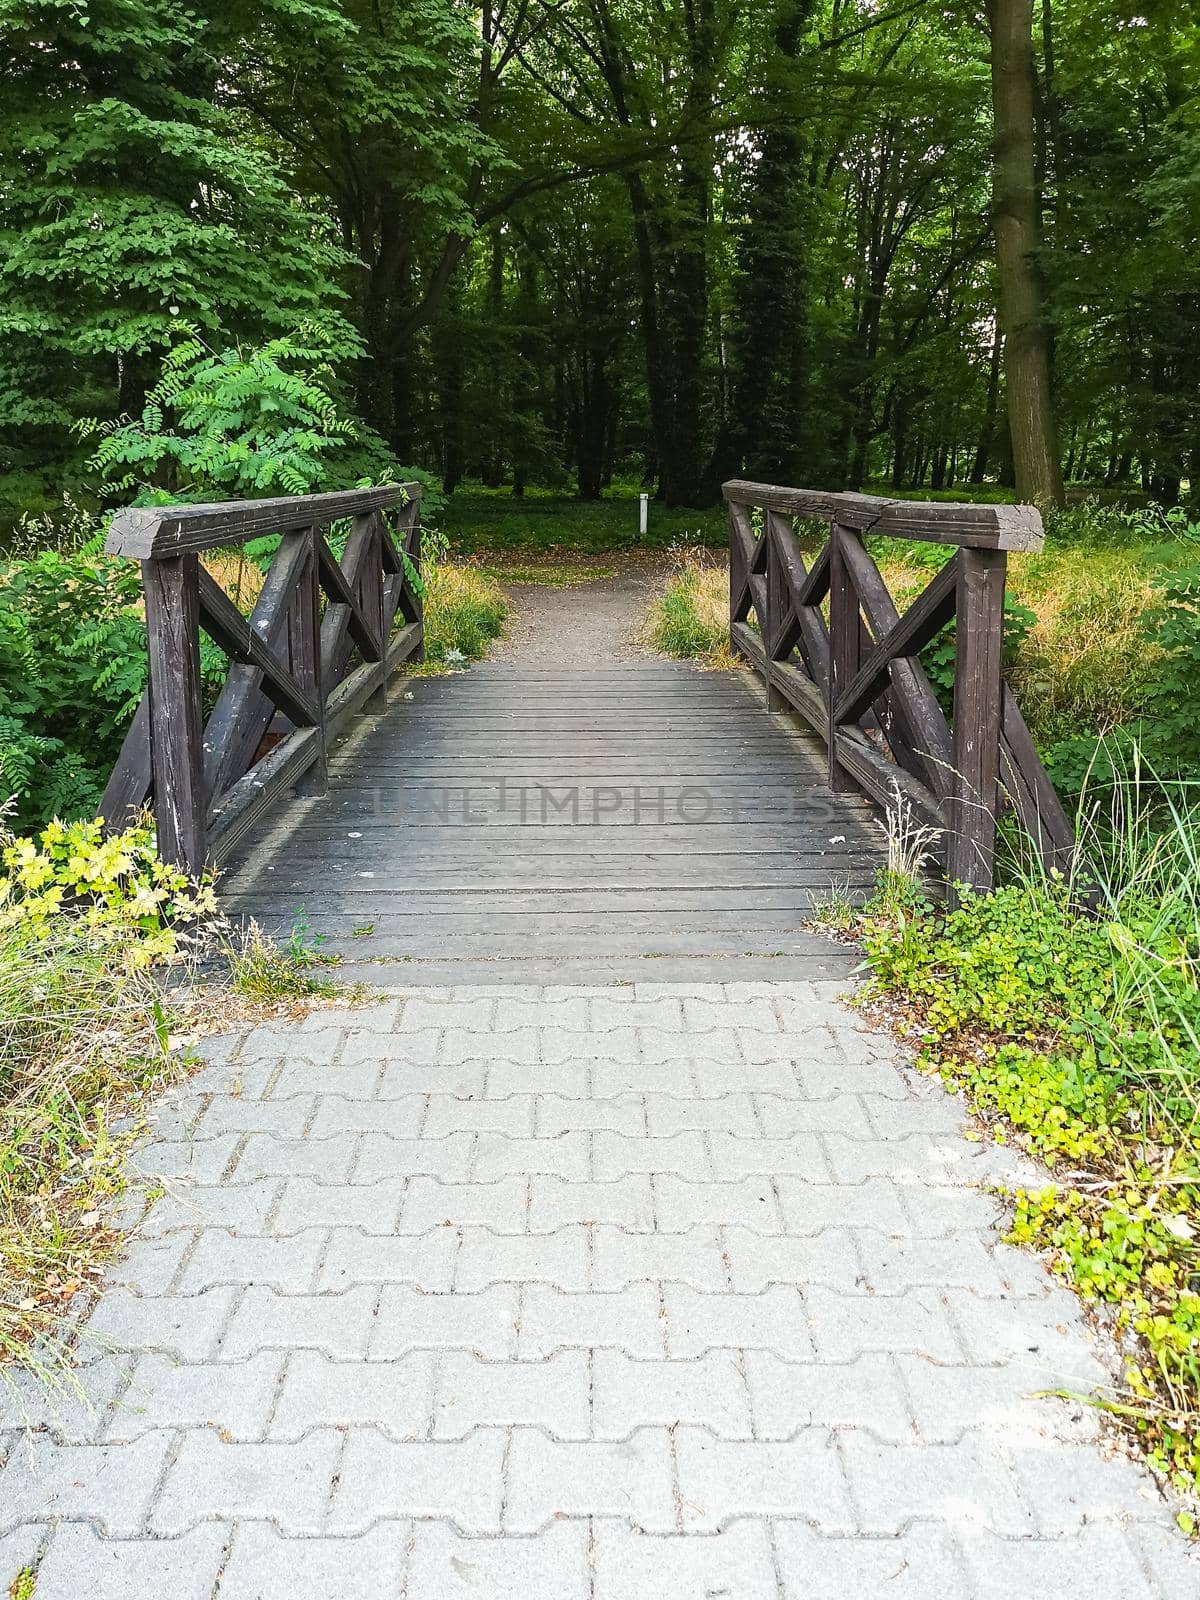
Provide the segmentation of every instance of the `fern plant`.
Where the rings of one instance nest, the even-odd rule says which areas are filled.
[[[81,435],[97,441],[88,465],[102,476],[108,491],[141,503],[306,493],[318,488],[341,487],[335,457],[360,440],[358,427],[342,415],[334,395],[334,353],[325,334],[313,324],[249,350],[233,347],[215,350],[187,327],[164,359],[160,379],[148,393],[140,417],[103,422],[91,417],[78,424]]]

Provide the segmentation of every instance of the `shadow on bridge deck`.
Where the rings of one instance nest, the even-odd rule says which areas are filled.
[[[681,664],[644,662],[583,672],[486,665],[461,675],[398,681],[385,714],[367,718],[332,755],[328,794],[294,803],[252,835],[221,877],[222,897],[231,914],[253,916],[271,932],[288,934],[298,919],[347,963],[344,975],[376,983],[698,981],[843,977],[855,964],[854,953],[805,928],[812,906],[835,889],[862,893],[882,859],[882,839],[866,799],[829,792],[821,747],[786,718],[766,714],[760,681],[743,672],[709,673]]]

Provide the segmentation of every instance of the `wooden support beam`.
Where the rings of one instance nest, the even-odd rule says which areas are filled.
[[[149,657],[150,741],[158,852],[161,859],[195,876],[206,862],[206,804],[203,762],[203,717],[200,662],[198,558],[193,553],[142,563]]]
[[[984,890],[992,887],[999,794],[1000,746],[1002,719],[1002,688],[1003,609],[1006,568],[1005,552],[962,549],[959,560],[954,697],[954,786],[949,817],[950,829],[947,864],[949,882]]]
[[[837,708],[845,688],[852,682],[860,666],[862,633],[859,605],[846,555],[846,545],[861,536],[835,523],[831,528],[830,547],[830,610],[829,627],[830,673],[828,700],[828,745],[830,786],[837,793],[854,788],[853,778],[838,760],[837,730],[839,723]]]

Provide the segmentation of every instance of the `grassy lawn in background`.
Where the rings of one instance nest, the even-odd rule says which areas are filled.
[[[724,506],[703,511],[670,509],[650,500],[647,536],[640,536],[638,490],[615,492],[597,502],[582,502],[566,494],[530,489],[522,497],[514,497],[508,489],[492,491],[469,485],[459,487],[433,521],[446,534],[455,557],[484,553],[582,552],[592,554],[635,548],[666,549],[685,542],[722,550],[728,544]]]

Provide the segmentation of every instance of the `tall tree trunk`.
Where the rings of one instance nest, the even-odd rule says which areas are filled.
[[[1052,409],[1049,335],[1045,320],[1044,295],[1036,254],[1040,244],[1040,215],[1035,182],[1035,134],[1032,0],[990,0],[991,67],[994,120],[994,166],[993,205],[998,275],[1000,320],[1005,336],[1006,393],[1017,491],[1022,499],[1053,507],[1064,504],[1064,491]]]
[[[1002,341],[998,327],[993,336],[984,414],[974,461],[968,481],[974,486],[984,483],[993,447],[998,399]]]

